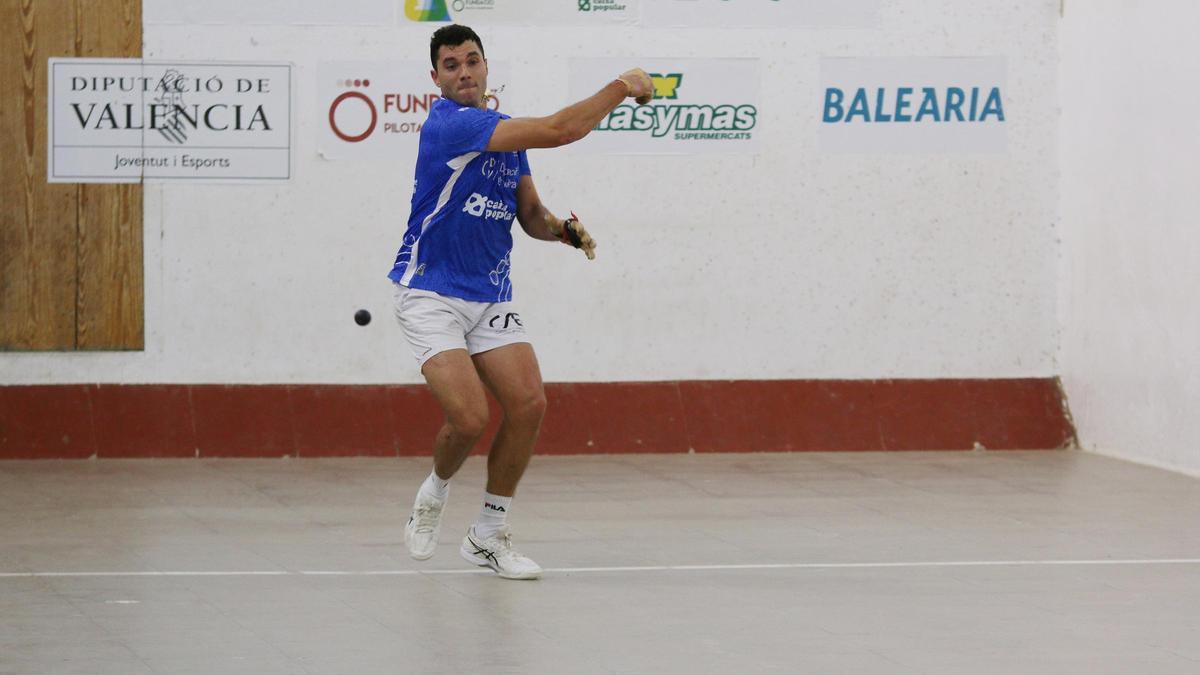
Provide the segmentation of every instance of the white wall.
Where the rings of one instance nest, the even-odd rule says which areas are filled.
[[[1200,285],[1200,225],[1196,205],[1200,173],[1200,59],[1194,30],[1200,25],[1200,4],[1187,0],[1132,3],[1119,0],[1068,1],[1061,39],[1061,138],[1063,249],[1061,308],[1064,331],[1060,348],[1063,378],[1081,441],[1085,448],[1200,475],[1200,320],[1196,296]]]
[[[684,57],[759,56],[763,59],[760,124],[765,149],[758,157],[574,157],[563,151],[536,151],[530,155],[541,195],[552,210],[583,212],[602,247],[591,265],[567,249],[518,237],[513,281],[526,325],[534,335],[547,381],[588,381],[733,378],[1015,377],[1056,375],[1057,38],[1058,0],[1017,3],[895,0],[885,3],[878,30],[557,29],[488,28],[482,32],[490,57],[511,63],[514,87],[534,93],[529,114],[545,114],[566,103],[563,88],[570,56]],[[293,182],[281,186],[151,185],[146,187],[146,350],[141,353],[65,354],[0,354],[0,381],[8,383],[121,382],[420,382],[420,377],[390,313],[388,272],[407,214],[412,158],[383,163],[329,161],[317,156],[314,76],[320,60],[426,59],[430,25],[348,26],[150,24],[145,27],[145,58],[294,61],[296,170]],[[1000,155],[824,155],[818,146],[820,56],[999,56],[1007,58],[1008,153]],[[356,307],[370,308],[377,320],[364,330],[350,320]]]

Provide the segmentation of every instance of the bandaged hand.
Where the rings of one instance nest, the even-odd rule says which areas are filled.
[[[643,70],[639,68],[634,68],[622,74],[617,79],[626,84],[628,88],[628,96],[635,98],[637,103],[643,105],[648,103],[652,100],[654,93],[654,87],[653,82],[649,75]]]
[[[596,243],[573,212],[571,218],[561,222],[555,235],[564,243],[583,250],[589,260],[595,260]]]

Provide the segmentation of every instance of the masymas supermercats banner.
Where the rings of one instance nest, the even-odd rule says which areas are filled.
[[[654,99],[643,107],[628,99],[607,115],[586,138],[570,146],[573,152],[588,154],[679,154],[756,153],[759,147],[760,85],[759,59],[656,58],[635,60],[610,58],[571,59],[569,89],[572,102],[584,98],[634,64],[649,72],[655,86]]]

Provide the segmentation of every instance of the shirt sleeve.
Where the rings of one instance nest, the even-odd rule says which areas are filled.
[[[497,112],[467,107],[461,107],[446,116],[446,125],[442,135],[442,143],[451,156],[457,156],[471,152],[481,152],[485,150],[500,118]]]
[[[526,151],[522,150],[518,152],[519,170],[519,176],[531,176],[531,170],[529,165]]]

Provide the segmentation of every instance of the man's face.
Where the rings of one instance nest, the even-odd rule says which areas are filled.
[[[442,97],[453,100],[460,105],[483,108],[487,81],[487,63],[479,46],[471,39],[459,45],[455,46],[443,45],[439,47],[436,68],[431,73],[434,82],[442,92]]]

